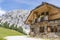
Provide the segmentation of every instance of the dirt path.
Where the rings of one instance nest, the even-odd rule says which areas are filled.
[[[41,40],[43,39],[37,38],[32,38],[25,36],[8,36],[4,38],[7,40]]]

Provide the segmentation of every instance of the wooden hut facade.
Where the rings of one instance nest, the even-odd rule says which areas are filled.
[[[43,3],[31,11],[25,22],[26,24],[30,25],[30,35],[37,36],[38,34],[38,36],[42,34],[52,33],[55,32],[53,33],[60,32],[60,8],[48,3],[45,2]]]

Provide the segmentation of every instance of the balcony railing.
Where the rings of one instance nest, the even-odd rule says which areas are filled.
[[[35,19],[35,23],[44,21],[48,21],[48,15],[43,16],[45,15],[43,15]]]

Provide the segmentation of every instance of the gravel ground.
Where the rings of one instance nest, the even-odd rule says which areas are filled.
[[[25,36],[8,36],[3,39],[10,40],[43,40],[40,38],[32,38]]]
[[[26,36],[8,36],[3,39],[10,40],[60,40],[60,38],[34,38]]]

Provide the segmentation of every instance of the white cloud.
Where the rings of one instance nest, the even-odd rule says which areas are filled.
[[[7,12],[5,11],[0,8],[0,16],[1,16]]]

